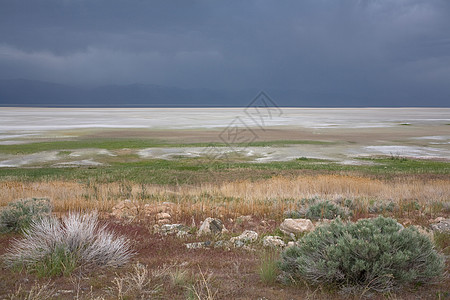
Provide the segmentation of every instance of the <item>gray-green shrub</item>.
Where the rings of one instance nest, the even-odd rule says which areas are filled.
[[[389,218],[379,217],[375,219],[364,219],[354,223],[343,223],[339,218],[330,224],[319,227],[304,237],[298,246],[291,247],[284,251],[280,263],[280,268],[283,272],[284,279],[302,279],[314,284],[333,284],[342,289],[372,289],[381,292],[385,292],[409,283],[423,283],[442,275],[444,268],[444,258],[434,248],[432,241],[412,227],[404,228],[394,220]]]
[[[14,240],[3,259],[7,266],[23,268],[40,276],[54,276],[62,274],[69,274],[77,267],[88,269],[120,266],[126,263],[133,254],[128,240],[108,231],[105,226],[99,226],[96,213],[81,215],[77,213],[70,213],[60,221],[55,218],[46,218],[33,222],[23,239]]]
[[[0,211],[0,232],[20,232],[27,229],[33,221],[50,216],[52,208],[50,202],[49,198],[30,198],[28,199],[22,199],[9,203],[5,208]]]
[[[327,200],[311,205],[306,212],[306,218],[313,220],[324,219],[335,219],[336,217],[347,218],[349,214],[348,208],[347,210]]]

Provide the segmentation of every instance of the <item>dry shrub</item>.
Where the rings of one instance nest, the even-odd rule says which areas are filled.
[[[162,286],[158,284],[159,285],[152,284],[152,279],[146,266],[137,262],[133,267],[133,271],[127,273],[123,276],[116,276],[113,281],[115,293],[118,299],[152,299],[160,293]]]

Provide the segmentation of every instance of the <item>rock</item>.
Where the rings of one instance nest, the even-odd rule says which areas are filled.
[[[281,248],[285,247],[286,245],[282,239],[278,236],[265,236],[263,239],[263,245],[264,247]]]
[[[230,243],[229,241],[219,240],[214,243],[214,248],[220,248],[220,247],[224,248],[228,248],[230,247]]]
[[[161,212],[162,213],[158,213],[156,216],[157,221],[158,220],[165,219],[171,219],[171,215],[169,213]]]
[[[280,229],[283,233],[288,234],[295,234],[312,231],[314,228],[314,226],[310,219],[291,219],[289,218],[284,220],[282,224],[280,225]]]
[[[208,241],[204,242],[199,242],[189,243],[185,244],[188,249],[199,249],[206,248],[212,246],[212,242],[211,241]]]
[[[286,247],[288,248],[291,247],[296,246],[296,243],[292,241],[289,241]]]
[[[442,219],[438,222],[430,225],[433,231],[442,232],[450,232],[450,219]]]
[[[430,220],[430,223],[440,223],[438,222],[442,221],[446,219],[443,217],[437,217],[436,219]]]
[[[176,234],[178,236],[184,236],[188,234],[188,227],[182,224],[164,224],[166,225],[162,225],[158,230],[158,232],[162,235],[172,235]]]
[[[242,234],[236,237],[231,238],[230,241],[236,247],[241,247],[245,245],[246,244],[256,241],[258,237],[258,233],[254,231],[249,230],[245,230]]]
[[[160,225],[170,224],[171,222],[171,220],[169,219],[161,219],[157,221],[157,224]]]
[[[167,213],[162,212],[155,215],[157,216],[155,217],[157,224],[162,225],[166,224],[170,224],[171,222],[171,215]]]
[[[159,213],[166,213],[171,214],[175,208],[176,204],[169,202],[162,202],[164,203],[156,204],[145,204],[143,209],[146,216],[148,217],[155,216]]]
[[[199,229],[197,233],[198,236],[211,234],[215,234],[214,235],[223,233],[227,231],[223,224],[221,220],[208,217],[210,218],[205,219]]]
[[[111,215],[118,218],[132,218],[137,216],[139,211],[138,205],[130,200],[128,199],[118,203],[118,204],[113,207]]]

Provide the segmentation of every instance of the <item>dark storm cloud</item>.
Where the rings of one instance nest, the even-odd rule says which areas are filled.
[[[191,1],[44,0],[40,1],[0,0],[0,78],[27,78],[75,84],[148,83],[184,87],[235,89],[247,88],[316,91],[364,100],[367,95],[394,98],[420,93],[429,96],[450,94],[450,1],[406,0],[338,1],[334,0],[288,1]]]

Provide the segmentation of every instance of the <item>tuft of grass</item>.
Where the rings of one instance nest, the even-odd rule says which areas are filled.
[[[187,287],[187,291],[186,298],[190,300],[192,299],[201,300],[213,300],[217,298],[218,290],[214,289],[211,284],[212,278],[212,274],[206,274],[199,268],[199,277],[194,284]]]
[[[54,295],[55,289],[52,283],[49,282],[41,284],[35,282],[28,292],[20,284],[15,291],[9,294],[6,299],[10,299],[13,300],[17,299],[30,300],[41,300],[54,299]]]
[[[7,207],[0,211],[0,232],[20,232],[27,229],[31,224],[33,222],[46,217],[49,217],[52,209],[49,198],[31,198],[29,199],[22,199],[9,203]]]
[[[272,284],[276,281],[278,274],[279,276],[278,261],[279,257],[277,253],[274,251],[266,250],[264,251],[263,251],[261,255],[259,268],[258,270],[261,281],[266,284]]]
[[[170,281],[173,286],[181,287],[185,287],[189,282],[191,280],[189,272],[186,270],[178,268],[174,268],[176,269],[170,271],[169,275]]]
[[[162,286],[158,284],[152,284],[152,278],[150,275],[146,266],[139,263],[133,264],[133,271],[128,272],[123,276],[116,276],[113,280],[114,288],[116,296],[119,300],[126,299],[151,299],[155,298],[160,294]]]
[[[52,277],[60,275],[67,276],[71,274],[76,268],[78,263],[76,255],[72,253],[61,247],[56,247],[53,252],[50,253],[46,256],[40,261],[38,261],[33,265],[29,267],[29,271],[33,272],[39,277]]]
[[[48,218],[35,221],[25,233],[25,238],[14,241],[4,256],[4,262],[8,267],[17,268],[24,268],[30,272],[35,273],[39,276],[49,276],[68,275],[76,268],[90,269],[122,266],[127,263],[133,254],[130,248],[129,241],[122,237],[118,237],[113,233],[108,231],[105,226],[99,226],[96,213],[81,215],[77,213],[69,213],[61,222],[55,218]]]

